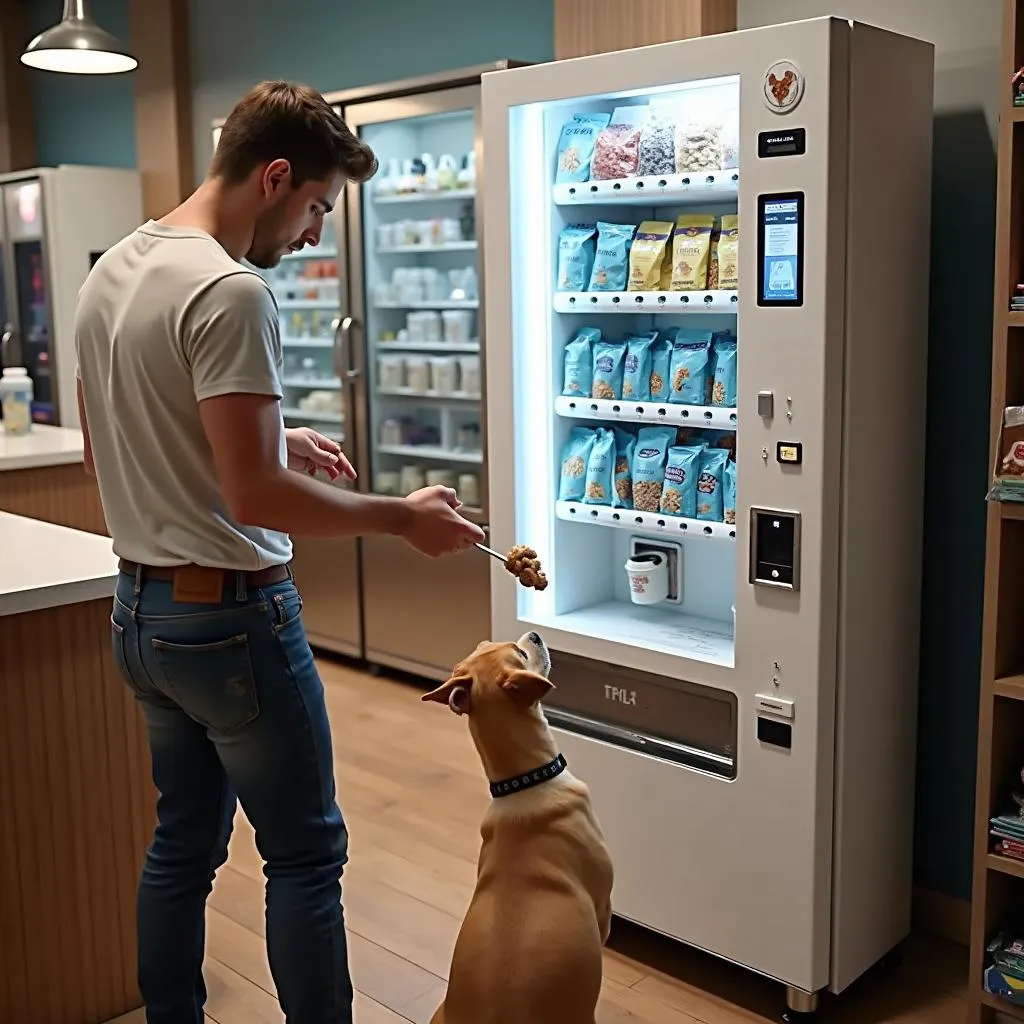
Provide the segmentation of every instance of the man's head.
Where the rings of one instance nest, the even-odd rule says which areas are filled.
[[[274,267],[286,251],[319,243],[324,216],[332,210],[346,181],[364,182],[376,173],[378,163],[373,151],[354,134],[320,94],[306,86],[273,80],[256,85],[232,110],[223,125],[209,175],[231,187],[244,187],[256,208],[255,233],[246,257],[255,267]]]

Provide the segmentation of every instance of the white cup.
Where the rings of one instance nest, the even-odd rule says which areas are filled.
[[[669,592],[669,583],[668,562],[666,556],[657,552],[647,552],[642,554],[638,554],[626,561],[625,568],[629,582],[631,601],[636,604],[647,605],[659,603],[667,599]]]

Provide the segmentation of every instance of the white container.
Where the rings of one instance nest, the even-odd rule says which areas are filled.
[[[419,312],[410,312],[406,318],[408,341],[415,343],[424,343],[426,340],[423,313]]]
[[[400,491],[402,495],[407,495],[426,486],[426,482],[424,473],[421,467],[414,465],[406,465],[402,467],[400,477]]]
[[[427,357],[409,355],[406,359],[406,371],[405,386],[413,391],[420,392],[426,392],[430,390],[430,363]]]
[[[10,436],[21,436],[29,433],[32,428],[31,408],[33,397],[33,383],[25,367],[9,367],[4,369],[0,382],[0,406],[2,406],[4,432]]]
[[[476,474],[468,473],[459,475],[457,486],[457,494],[460,500],[464,505],[476,508],[480,508],[480,497],[479,480]]]
[[[400,473],[396,471],[379,471],[375,477],[374,491],[378,494],[397,496],[401,494],[401,482]]]
[[[480,395],[482,390],[480,357],[476,355],[467,355],[459,358],[461,381],[461,390],[467,394]]]
[[[442,323],[440,313],[434,310],[423,312],[423,325],[425,341],[433,344],[440,343],[442,339]]]
[[[381,444],[389,446],[399,446],[403,444],[404,438],[402,422],[400,420],[392,418],[384,421],[381,426]]]
[[[471,340],[470,335],[472,328],[473,315],[471,311],[465,310],[445,310],[440,314],[443,328],[443,338],[445,342],[463,344]]]
[[[441,486],[455,489],[456,485],[456,480],[454,472],[447,469],[431,469],[426,472],[426,486]]]
[[[396,390],[405,387],[405,359],[399,355],[386,354],[378,357],[378,375],[379,387],[384,390]]]
[[[637,555],[626,561],[625,568],[629,582],[631,600],[634,604],[645,605],[657,604],[667,599],[669,592],[669,577],[667,557],[657,551]]]
[[[430,376],[431,390],[443,394],[452,394],[459,390],[458,385],[458,365],[456,360],[450,357],[432,357],[430,361]]]

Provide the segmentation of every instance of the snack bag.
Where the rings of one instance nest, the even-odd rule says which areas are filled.
[[[675,437],[675,429],[668,427],[646,427],[639,431],[633,459],[633,508],[640,511],[659,512],[661,496],[665,476],[666,454]]]
[[[581,328],[572,341],[567,343],[564,353],[564,376],[562,394],[566,396],[589,397],[592,389],[593,358],[592,345],[602,337],[599,328]]]
[[[615,440],[615,454],[612,505],[615,508],[633,509],[632,489],[632,465],[637,438],[630,432],[618,427],[612,427]]]
[[[629,265],[629,255],[635,230],[635,225],[604,222],[597,222],[596,254],[589,280],[589,291],[625,291],[628,279]]]
[[[725,470],[728,459],[728,451],[720,448],[705,448],[701,454],[697,484],[697,502],[696,519],[722,522],[724,515],[723,499]]]
[[[675,119],[671,109],[663,105],[659,107],[652,104],[643,125],[639,143],[638,165],[637,174],[641,176],[671,175],[675,169]]]
[[[726,464],[724,474],[723,497],[723,521],[727,524],[734,525],[736,521],[736,476],[737,464],[731,457]]]
[[[670,237],[667,239],[659,277],[658,290],[664,292],[671,291],[674,243],[674,237],[670,234]]]
[[[591,398],[611,400],[620,398],[622,393],[626,344],[622,341],[602,341],[595,342],[593,349],[593,374]]]
[[[628,291],[656,291],[660,289],[662,278],[662,267],[671,237],[673,224],[666,221],[645,221],[640,224],[634,237],[629,258],[629,270]]]
[[[595,257],[595,244],[596,226],[587,224],[571,224],[563,228],[559,237],[558,262],[558,280],[557,291],[585,291],[588,285]]]
[[[704,123],[692,121],[677,124],[675,136],[675,160],[677,173],[683,174],[687,173],[723,169],[724,155],[721,134],[721,125],[710,121]]]
[[[641,105],[615,108],[608,125],[602,129],[596,140],[591,166],[591,180],[620,179],[637,175],[640,136],[648,107]]]
[[[720,226],[716,226],[712,231],[710,245],[707,280],[707,291],[719,290],[720,286],[719,244],[721,231]]]
[[[672,352],[672,342],[667,338],[659,337],[651,346],[650,400],[656,402],[668,402],[670,394],[670,372]]]
[[[656,331],[648,334],[627,337],[622,390],[622,398],[637,402],[650,401],[651,347],[657,336]]]
[[[691,329],[678,329],[673,342],[670,375],[670,403],[700,406],[704,405],[706,397],[707,368],[710,354],[711,332]]]
[[[696,518],[697,494],[697,486],[701,456],[705,449],[705,445],[692,445],[688,446],[671,446],[668,451],[664,485],[661,497],[660,510],[662,514],[690,518]]]
[[[600,426],[596,431],[596,437],[589,457],[586,478],[585,491],[583,500],[585,504],[607,505],[611,503],[613,474],[615,454],[615,439],[611,430]]]
[[[737,381],[737,340],[729,334],[715,336],[712,359],[712,371],[709,377],[711,383],[709,405],[717,407],[735,408],[737,403],[736,385]]]
[[[611,116],[605,113],[577,113],[570,122],[563,125],[558,145],[555,183],[585,182],[589,180],[592,157],[597,136],[600,131],[607,126]]]
[[[710,214],[681,214],[677,219],[672,244],[672,259],[671,290],[676,291],[704,290],[707,286],[711,237],[715,222],[714,216]]]
[[[590,455],[596,440],[596,432],[589,428],[575,427],[571,430],[562,454],[558,501],[582,501],[585,491],[586,475]]]
[[[738,215],[724,215],[721,219],[721,233],[718,245],[719,279],[718,287],[723,290],[736,290],[738,286],[738,261],[739,257],[738,246]]]

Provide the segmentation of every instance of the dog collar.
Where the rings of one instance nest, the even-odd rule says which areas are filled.
[[[567,762],[563,755],[559,754],[555,759],[529,772],[500,781],[490,783],[490,794],[495,798],[506,796],[534,787],[557,777],[567,768]]]

